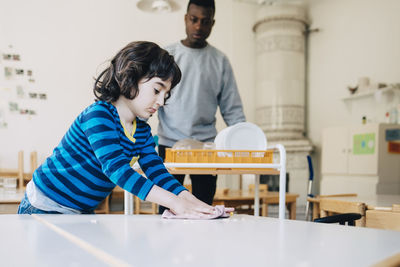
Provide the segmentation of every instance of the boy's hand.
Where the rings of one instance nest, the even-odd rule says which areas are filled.
[[[192,194],[189,192],[185,190],[186,191],[182,191],[178,196],[187,200],[208,209],[211,208],[212,210],[211,212],[207,212],[205,213],[210,214],[214,212],[215,211],[215,207],[213,207],[205,203],[198,199]],[[225,213],[229,214],[233,212],[235,209],[231,207],[225,207]]]
[[[179,215],[185,215],[188,217],[200,217],[206,214],[211,214],[214,212],[214,208],[211,206],[199,200],[192,195],[192,194],[185,190],[186,191],[183,191],[178,195],[177,200],[171,208],[171,210],[174,214]]]
[[[193,204],[201,206],[206,209],[209,210],[211,211],[206,213],[212,213],[214,210],[214,208],[206,203],[198,199],[192,194],[188,191],[184,190],[178,195],[179,197],[184,199],[188,201],[193,203]]]

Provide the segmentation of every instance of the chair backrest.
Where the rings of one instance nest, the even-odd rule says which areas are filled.
[[[339,200],[331,198],[321,198],[319,203],[320,211],[321,218],[338,214],[351,213],[361,214],[361,219],[356,221],[356,225],[364,227],[365,225],[365,217],[366,207],[365,203],[352,201],[347,201]]]
[[[24,182],[24,153],[23,151],[19,151],[18,154],[18,186],[19,188],[23,188]]]
[[[17,179],[17,187],[21,189],[23,189],[27,183],[28,182],[32,179],[32,175],[34,171],[37,167],[38,166],[37,159],[37,152],[35,151],[31,152],[30,157],[30,172],[25,172],[24,169],[24,150],[23,152],[22,150],[18,152],[18,165],[17,169],[0,169],[0,177],[4,179],[12,178],[13,179]]]
[[[37,168],[38,166],[37,154],[37,151],[32,151],[30,154],[30,170],[32,174]]]
[[[24,169],[24,155],[23,151],[20,151],[19,153],[19,170],[22,174],[22,181],[19,175],[20,182],[19,183],[19,187],[22,188],[26,186],[28,182],[32,179],[33,173],[37,168],[38,167],[37,152],[38,151],[34,151],[30,152],[30,168],[29,172],[25,172]],[[22,167],[20,167],[21,164]]]
[[[11,168],[0,169],[0,178],[2,178],[4,182],[4,186],[12,186],[13,183],[15,187],[23,188],[24,168],[24,152],[19,150],[18,155],[18,165],[17,169],[9,169]]]
[[[307,204],[310,204],[312,209],[311,218],[309,218],[309,215],[306,211],[306,218],[307,220],[311,219],[313,221],[316,219],[321,217],[320,213],[320,209],[319,205],[322,198],[327,198],[346,197],[357,197],[357,194],[355,193],[344,193],[346,194],[341,194],[323,195],[319,195],[315,197],[307,197]]]
[[[366,227],[377,228],[381,229],[394,230],[400,231],[400,204],[394,204],[391,210],[367,210],[366,213]]]
[[[266,184],[259,184],[259,191],[268,191],[268,185]],[[248,188],[250,192],[254,192],[255,190],[255,184],[250,184],[249,183]]]
[[[215,196],[227,195],[229,192],[230,191],[229,188],[216,188]]]
[[[22,185],[24,188],[31,179],[32,179],[33,173],[37,168],[38,166],[37,151],[32,151],[30,154],[30,168],[29,172],[23,172],[23,176]],[[23,160],[23,155],[22,157],[22,162]]]

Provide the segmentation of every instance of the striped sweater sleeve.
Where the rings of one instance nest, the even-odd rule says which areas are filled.
[[[81,127],[91,146],[94,152],[96,157],[100,162],[103,173],[113,182],[125,190],[130,192],[143,200],[145,200],[149,192],[154,185],[154,182],[142,176],[131,168],[130,164],[130,159],[126,156],[120,143],[120,141],[116,121],[111,112],[105,107],[99,104],[96,109],[91,109],[85,114],[83,114],[80,120]]]
[[[148,178],[156,184],[164,189],[169,191],[177,195],[184,190],[188,190],[180,184],[167,170],[164,165],[162,159],[159,157],[154,148],[155,146],[154,139],[151,134],[150,128],[151,127],[147,126],[148,128],[146,140],[144,145],[141,151],[141,155],[138,161],[142,169]]]

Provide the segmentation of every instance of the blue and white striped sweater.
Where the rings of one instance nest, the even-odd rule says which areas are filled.
[[[134,126],[133,134],[128,134],[122,126],[117,110],[113,105],[102,101],[98,101],[87,108],[79,115],[52,154],[33,174],[34,182],[44,194],[61,205],[82,211],[92,211],[113,189],[117,185],[142,199],[146,198],[148,193],[155,184],[177,195],[185,189],[180,183],[169,174],[155,150],[155,146],[150,127],[146,122],[136,119]],[[142,176],[131,168],[137,158],[141,168],[149,179]]]

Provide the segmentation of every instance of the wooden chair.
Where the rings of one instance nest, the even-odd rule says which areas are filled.
[[[220,195],[228,195],[230,190],[229,188],[217,188],[216,191],[215,195],[219,196]],[[260,192],[268,191],[268,185],[264,184],[260,184],[259,187]],[[254,192],[255,186],[254,184],[249,184],[248,189],[249,192]],[[183,185],[187,188],[191,191],[191,185]]]
[[[394,204],[391,210],[367,210],[366,213],[366,227],[376,228],[383,229],[400,231],[400,204]]]
[[[30,173],[32,177],[33,173],[38,167],[37,151],[32,151],[30,154]]]
[[[247,214],[251,215],[254,214],[254,207],[253,209],[254,200],[252,199],[242,199],[239,197],[228,200],[220,201],[221,197],[229,197],[230,190],[227,188],[217,188],[215,197],[213,205],[228,205],[230,208],[231,206],[235,208],[235,212],[241,214]],[[259,187],[259,191],[262,192],[267,192],[268,190],[268,185],[266,184],[260,184]],[[249,184],[248,189],[249,193],[254,193],[255,188],[255,184]],[[263,208],[266,206],[260,205],[260,214],[265,214],[265,212],[263,212]]]
[[[234,207],[236,213],[242,213],[252,215],[254,214],[254,188],[252,193],[250,190],[242,191],[244,190],[229,190],[227,194],[222,193],[216,194],[214,198],[213,205],[224,205],[228,207]],[[260,189],[260,202],[261,216],[268,216],[268,205],[279,205],[279,192],[274,192],[266,191],[267,189],[264,184]],[[286,193],[285,202],[286,200],[286,206],[289,212],[289,219],[296,219],[296,202],[299,195],[292,193]]]
[[[17,181],[17,187],[21,187],[19,186],[22,185],[24,171],[23,168],[23,151],[19,151],[18,154],[18,165],[17,169],[13,169],[7,168],[0,169],[0,178],[7,179],[16,179]],[[5,179],[4,181],[3,179],[4,183],[6,183]]]
[[[141,205],[145,202],[143,201],[136,196],[134,196],[134,214],[157,214],[158,212],[158,205],[154,203],[148,203],[151,205],[150,209],[143,209],[143,205]]]
[[[143,201],[138,198],[139,197],[133,196],[134,206],[133,214],[157,214],[158,212],[158,205],[154,203],[146,202]],[[108,205],[111,205],[111,202],[117,202],[124,201],[124,190],[118,186],[116,186],[108,198]],[[119,211],[121,210],[115,211],[116,210],[111,211],[110,207],[108,207],[109,211],[108,213],[119,214],[123,214],[124,212],[123,210]],[[150,208],[144,208],[144,206],[149,206],[146,204],[150,204]],[[96,212],[97,214],[97,209]]]
[[[30,154],[30,171],[28,172],[23,172],[22,180],[23,181],[18,184],[22,184],[22,187],[25,188],[28,183],[32,178],[33,177],[33,173],[38,167],[37,151],[32,151]],[[23,165],[23,155],[22,158],[22,162],[21,164]],[[21,168],[24,169],[23,167]]]
[[[237,209],[239,213],[254,214],[254,202],[253,202],[249,205],[242,205],[238,207],[237,208]],[[268,208],[267,204],[263,203],[261,203],[260,208],[260,213],[262,216],[266,216],[265,213],[266,215],[265,209],[269,209]],[[267,192],[268,190],[268,185],[266,184],[259,184],[259,192]],[[249,184],[248,187],[248,191],[252,193],[256,192],[255,191],[255,184]]]
[[[219,196],[220,195],[225,195],[229,194],[229,188],[217,188],[215,194],[215,195]]]
[[[34,171],[37,167],[38,166],[37,159],[37,152],[35,151],[31,152],[30,155],[30,172],[25,172],[24,169],[24,152],[19,150],[18,155],[18,165],[17,169],[0,169],[0,177],[4,179],[11,178],[16,178],[17,180],[17,188],[22,189],[25,187],[28,182],[32,179],[32,175]]]
[[[268,185],[266,184],[259,184],[259,190],[260,192],[264,191],[268,191]],[[250,192],[254,192],[255,190],[255,184],[249,184],[248,187],[248,189]]]
[[[329,216],[340,214],[346,214],[353,213],[361,215],[361,218],[355,222],[355,225],[363,227],[365,226],[365,219],[366,207],[365,203],[339,200],[331,198],[321,198],[319,204],[320,214],[320,218],[323,218]]]
[[[100,204],[95,210],[95,213],[98,214],[109,214],[110,212],[110,196],[107,196],[105,200],[101,203]]]
[[[349,193],[347,194],[341,194],[323,195],[319,195],[315,197],[307,197],[307,201],[311,204],[312,208],[312,213],[311,218],[313,222],[316,219],[321,217],[320,212],[320,203],[321,199],[326,198],[331,198],[333,199],[339,197],[357,197],[357,194],[353,193]],[[308,216],[308,214],[305,215]],[[309,219],[308,217],[307,220]]]
[[[32,178],[33,177],[33,173],[38,167],[37,151],[33,151],[31,152],[30,153],[30,168],[29,172],[26,172],[22,171],[23,175],[22,176],[22,181],[19,182],[20,186],[21,184],[24,189],[28,183]],[[23,164],[24,166],[24,160],[23,151],[19,151],[22,152],[22,156],[20,160],[19,158],[19,166],[20,164],[22,165],[21,169],[24,170]]]

